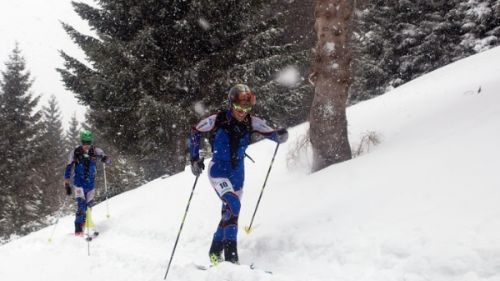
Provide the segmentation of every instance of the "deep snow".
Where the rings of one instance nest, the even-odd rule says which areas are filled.
[[[349,135],[351,146],[356,148],[361,138],[369,133],[378,137],[381,143],[355,159],[309,174],[310,150],[294,153],[298,141],[304,138],[308,123],[291,129],[289,142],[281,146],[254,223],[254,231],[248,235],[242,229],[250,220],[276,144],[265,140],[251,146],[248,152],[258,163],[247,162],[247,177],[240,222],[239,248],[241,262],[247,264],[253,262],[258,266],[273,271],[274,275],[226,264],[204,271],[195,270],[191,263],[208,264],[207,254],[212,234],[218,222],[220,203],[210,186],[205,172],[199,180],[167,280],[205,281],[286,281],[299,280],[330,281],[451,280],[455,281],[500,280],[500,147],[500,48],[496,48],[447,66],[404,85],[385,95],[348,108]],[[109,202],[111,217],[107,220],[105,203],[94,207],[94,219],[102,233],[91,245],[89,258],[86,242],[71,235],[73,217],[64,217],[60,221],[51,244],[47,242],[53,226],[31,234],[0,247],[0,280],[70,280],[74,281],[103,280],[163,280],[168,262],[194,180],[188,168],[185,172],[166,179],[158,179],[134,190],[112,198]]]

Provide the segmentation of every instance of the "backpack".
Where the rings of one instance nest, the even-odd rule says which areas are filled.
[[[80,163],[83,163],[84,167],[84,175],[86,179],[89,175],[89,172],[90,160],[94,158],[95,158],[94,146],[92,145],[91,145],[87,154],[84,153],[83,148],[81,145],[77,147],[76,147],[74,151],[73,162],[75,166]],[[86,157],[84,156],[87,155]]]

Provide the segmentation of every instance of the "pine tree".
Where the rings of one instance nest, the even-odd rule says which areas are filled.
[[[8,238],[8,236],[12,231],[12,223],[13,219],[12,215],[9,211],[15,204],[15,196],[12,185],[9,183],[10,175],[9,166],[6,161],[0,161],[0,240]],[[5,105],[3,89],[3,84],[0,79],[0,149],[0,153],[5,151],[5,150],[9,145],[9,141],[7,138],[9,123],[4,117],[4,111]]]
[[[500,33],[500,2],[492,0],[409,1],[388,0],[365,1],[358,12],[356,30],[357,34],[356,51],[354,65],[356,79],[350,93],[350,99],[351,103],[372,97],[383,93],[392,88],[407,82],[423,74],[457,60],[498,45]]]
[[[81,34],[70,26],[63,25],[67,32],[85,52],[91,64],[92,68],[62,52],[66,67],[59,70],[67,87],[74,92],[81,101],[90,107],[90,114],[95,124],[105,135],[109,136],[121,151],[128,151],[140,164],[149,180],[164,174],[171,174],[184,170],[186,162],[186,147],[185,142],[190,126],[201,116],[195,115],[193,103],[202,103],[209,112],[219,107],[226,98],[226,90],[235,83],[248,83],[260,93],[261,111],[268,113],[280,112],[283,124],[290,120],[305,119],[305,113],[301,117],[291,118],[284,115],[283,104],[293,106],[293,114],[299,115],[300,108],[307,104],[303,98],[309,89],[302,80],[296,91],[270,83],[276,72],[287,65],[304,63],[307,59],[307,51],[293,47],[293,44],[278,45],[275,38],[286,37],[284,28],[275,28],[276,24],[283,18],[283,14],[270,14],[266,17],[259,16],[264,1],[254,0],[205,1],[164,0],[132,1],[105,1],[99,1],[99,8],[80,3],[75,4],[75,11],[95,29],[99,39]],[[284,55],[291,52],[295,54],[290,57]]]
[[[86,53],[93,66],[93,70],[63,53],[66,63],[66,69],[60,71],[67,86],[86,104],[90,106],[90,115],[96,126],[120,148],[136,158],[147,173],[148,180],[160,175],[177,172],[184,168],[185,160],[179,161],[177,155],[181,154],[177,148],[169,148],[169,138],[181,138],[187,128],[187,124],[178,118],[186,115],[184,108],[189,108],[181,79],[183,75],[175,71],[192,56],[187,40],[183,35],[184,29],[190,26],[182,24],[187,15],[190,1],[145,1],[138,3],[134,1],[100,1],[100,10],[81,3],[75,5],[76,11],[96,29],[101,40],[82,35],[67,25],[63,26]],[[165,111],[174,112],[173,117],[160,115]],[[156,110],[149,115],[151,102],[155,105]]]
[[[76,113],[74,113],[70,120],[69,126],[65,133],[64,152],[63,158],[64,162],[64,166],[68,165],[70,155],[74,150],[77,146],[81,144],[80,137],[81,126],[79,122],[76,117]],[[69,203],[71,204],[66,203],[66,207],[64,211],[70,210],[74,210],[75,206],[74,207],[74,202]]]
[[[42,204],[41,199],[42,192],[37,172],[36,157],[38,153],[42,153],[39,140],[41,130],[40,125],[40,113],[34,110],[40,99],[29,92],[32,84],[29,71],[26,70],[25,61],[17,44],[6,63],[6,70],[2,72],[2,78],[1,82],[2,96],[0,110],[0,114],[2,122],[1,132],[2,144],[0,151],[4,159],[0,167],[0,182],[2,190],[2,202],[1,228],[4,232],[4,235],[13,233],[24,234],[30,231],[30,227],[27,223],[37,223],[40,219],[39,212]]]
[[[105,200],[106,196],[109,198],[142,185],[146,182],[144,178],[144,174],[140,168],[134,160],[130,158],[126,152],[121,152],[105,135],[101,133],[99,129],[91,125],[83,124],[83,128],[92,132],[94,139],[93,144],[98,147],[104,150],[111,160],[111,165],[106,165],[106,174],[108,193],[106,194],[103,169],[104,169],[102,162],[97,162],[99,172],[95,182],[96,190],[96,202],[100,202]],[[95,122],[87,122],[86,123],[92,124]]]
[[[460,0],[440,1],[414,1],[380,0],[378,1],[369,1],[366,8],[358,12],[357,29],[357,41],[353,46],[357,46],[354,64],[356,80],[351,92],[350,101],[354,102],[375,96],[409,81],[421,75],[458,59],[464,56],[464,48],[460,46],[461,34],[460,28],[461,22],[454,12]]]
[[[249,85],[257,94],[258,101],[255,112],[268,118],[280,126],[289,126],[302,122],[306,119],[312,98],[312,88],[302,77],[307,75],[310,53],[310,49],[313,45],[313,37],[309,31],[302,27],[312,23],[312,1],[300,1],[288,3],[274,2],[254,3],[257,1],[240,1],[239,5],[227,5],[231,7],[215,8],[224,11],[231,9],[225,14],[237,15],[237,23],[229,24],[225,21],[219,20],[217,14],[214,18],[203,14],[203,19],[209,24],[205,33],[210,42],[214,41],[219,42],[223,38],[230,39],[230,43],[224,43],[224,47],[201,60],[194,66],[190,73],[195,73],[199,80],[199,101],[211,111],[226,105],[227,90],[236,83],[244,83]],[[279,72],[291,67],[299,73],[299,79],[291,85],[281,83],[276,79]],[[219,26],[237,26],[225,31],[221,34],[212,32]],[[202,11],[210,10],[209,5],[216,6],[211,2],[205,2],[205,6]],[[241,10],[242,5],[247,9]]]
[[[462,23],[461,28],[463,32],[461,44],[465,48],[471,53],[476,53],[491,48],[500,44],[500,2],[495,0],[472,0],[468,1],[463,1],[457,9],[457,17],[461,17]]]
[[[67,157],[66,142],[64,136],[59,108],[55,96],[51,95],[47,106],[42,107],[42,115],[43,133],[40,140],[40,145],[43,153],[38,153],[38,172],[41,178],[43,197],[43,210],[40,212],[47,215],[52,213],[60,208],[65,196],[62,182],[64,169],[67,162]]]
[[[77,119],[76,117],[76,113],[75,113],[70,120],[69,128],[66,132],[66,143],[65,147],[68,151],[76,146],[80,144],[79,138],[80,128],[80,124]]]

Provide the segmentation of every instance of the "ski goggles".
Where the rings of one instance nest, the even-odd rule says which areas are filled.
[[[234,103],[232,104],[232,108],[236,111],[247,113],[251,111],[252,110],[252,106],[250,105],[242,105]]]
[[[235,102],[241,103],[243,102],[251,105],[255,105],[256,101],[256,98],[254,93],[250,91],[246,92],[240,92],[236,98],[238,99],[236,100],[232,100]]]

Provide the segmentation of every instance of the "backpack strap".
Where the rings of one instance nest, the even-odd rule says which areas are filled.
[[[84,159],[83,155],[84,155],[83,147],[80,145],[74,149],[74,154],[73,161],[77,163],[83,160]],[[88,155],[90,159],[91,158],[95,156],[95,149],[93,145],[91,145],[89,149]]]
[[[92,144],[89,149],[88,156],[89,154],[89,158],[93,158],[91,159],[95,160],[95,148]]]
[[[73,163],[75,163],[75,164],[82,160],[80,159],[83,158],[83,149],[81,145],[75,148],[73,154]]]

